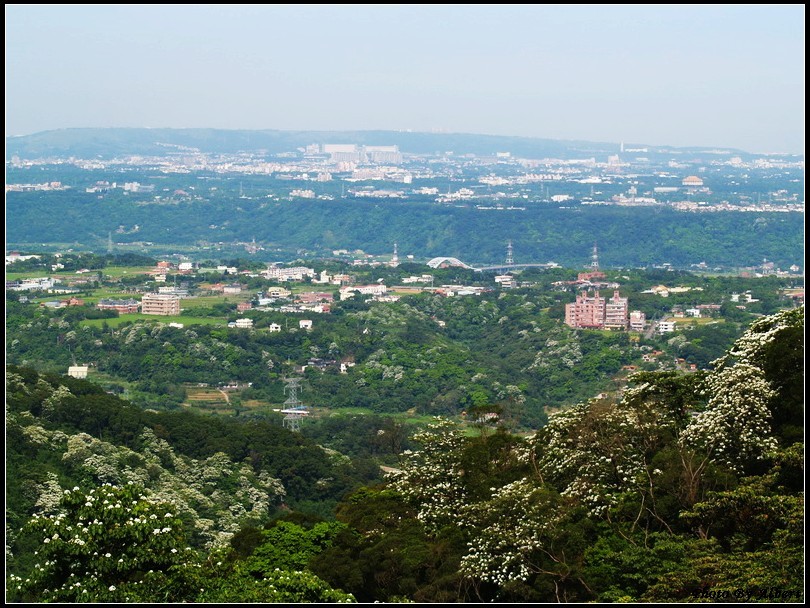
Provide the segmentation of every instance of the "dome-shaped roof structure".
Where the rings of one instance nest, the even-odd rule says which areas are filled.
[[[455,267],[470,268],[470,266],[464,263],[456,258],[450,257],[436,257],[427,262],[427,265],[432,268],[449,267]]]

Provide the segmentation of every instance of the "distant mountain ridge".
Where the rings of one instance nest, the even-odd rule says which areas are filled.
[[[381,130],[355,131],[234,130],[197,128],[70,128],[6,138],[6,159],[16,156],[29,159],[50,157],[111,158],[124,155],[164,155],[182,150],[170,148],[176,146],[195,149],[205,153],[226,153],[251,152],[272,155],[293,151],[309,144],[346,143],[369,145],[397,145],[403,153],[430,154],[451,151],[455,154],[494,155],[498,152],[509,152],[512,156],[528,158],[601,156],[618,153],[618,143],[559,140],[528,137],[488,135],[461,133],[435,133]],[[651,154],[676,149],[684,152],[707,153],[709,148],[676,148],[669,146],[644,146]],[[748,155],[745,151],[725,149],[729,154]]]

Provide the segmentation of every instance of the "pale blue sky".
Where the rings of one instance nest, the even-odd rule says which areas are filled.
[[[663,145],[733,147],[755,152],[804,152],[804,5],[494,6],[380,5],[376,6],[74,5],[62,6],[6,5],[6,135],[16,135],[66,127],[201,127],[309,130],[374,129],[434,130]]]

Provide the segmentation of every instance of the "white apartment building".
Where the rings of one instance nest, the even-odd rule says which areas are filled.
[[[659,334],[670,333],[674,332],[676,328],[676,324],[675,321],[662,321],[664,320],[658,322],[657,327],[657,331]]]

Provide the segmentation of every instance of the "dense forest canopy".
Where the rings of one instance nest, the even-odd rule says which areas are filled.
[[[684,214],[673,210],[653,208],[561,208],[535,204],[522,211],[484,211],[422,203],[400,204],[360,201],[269,202],[260,200],[216,200],[163,205],[142,204],[139,200],[98,201],[96,197],[81,193],[45,193],[9,192],[7,198],[7,238],[10,243],[81,243],[104,250],[109,233],[121,226],[138,226],[137,232],[115,235],[116,242],[148,242],[166,247],[183,244],[261,240],[268,250],[258,258],[276,259],[278,255],[294,256],[298,249],[326,255],[335,249],[364,250],[378,254],[390,252],[396,242],[401,252],[413,252],[423,259],[441,256],[455,257],[470,263],[503,263],[506,242],[514,240],[519,263],[545,263],[551,261],[570,267],[584,266],[595,241],[600,243],[602,263],[607,267],[642,267],[667,263],[683,268],[700,262],[728,267],[757,266],[765,258],[785,268],[802,260],[804,219],[801,214],[767,213],[754,217],[744,213]]]
[[[465,433],[455,421],[441,416],[415,434],[382,484],[368,457],[350,458],[269,422],[140,410],[85,381],[15,367],[7,368],[7,522],[8,528],[7,599],[13,601],[213,602],[378,601],[624,602],[763,601],[804,601],[803,349],[804,307],[763,317],[751,324],[711,370],[689,374],[673,371],[639,372],[619,398],[592,399],[551,415],[549,423],[533,434],[512,434],[494,419],[481,416],[476,434]],[[331,497],[333,514],[305,516],[288,508]],[[380,450],[402,449],[402,444],[383,442]]]

